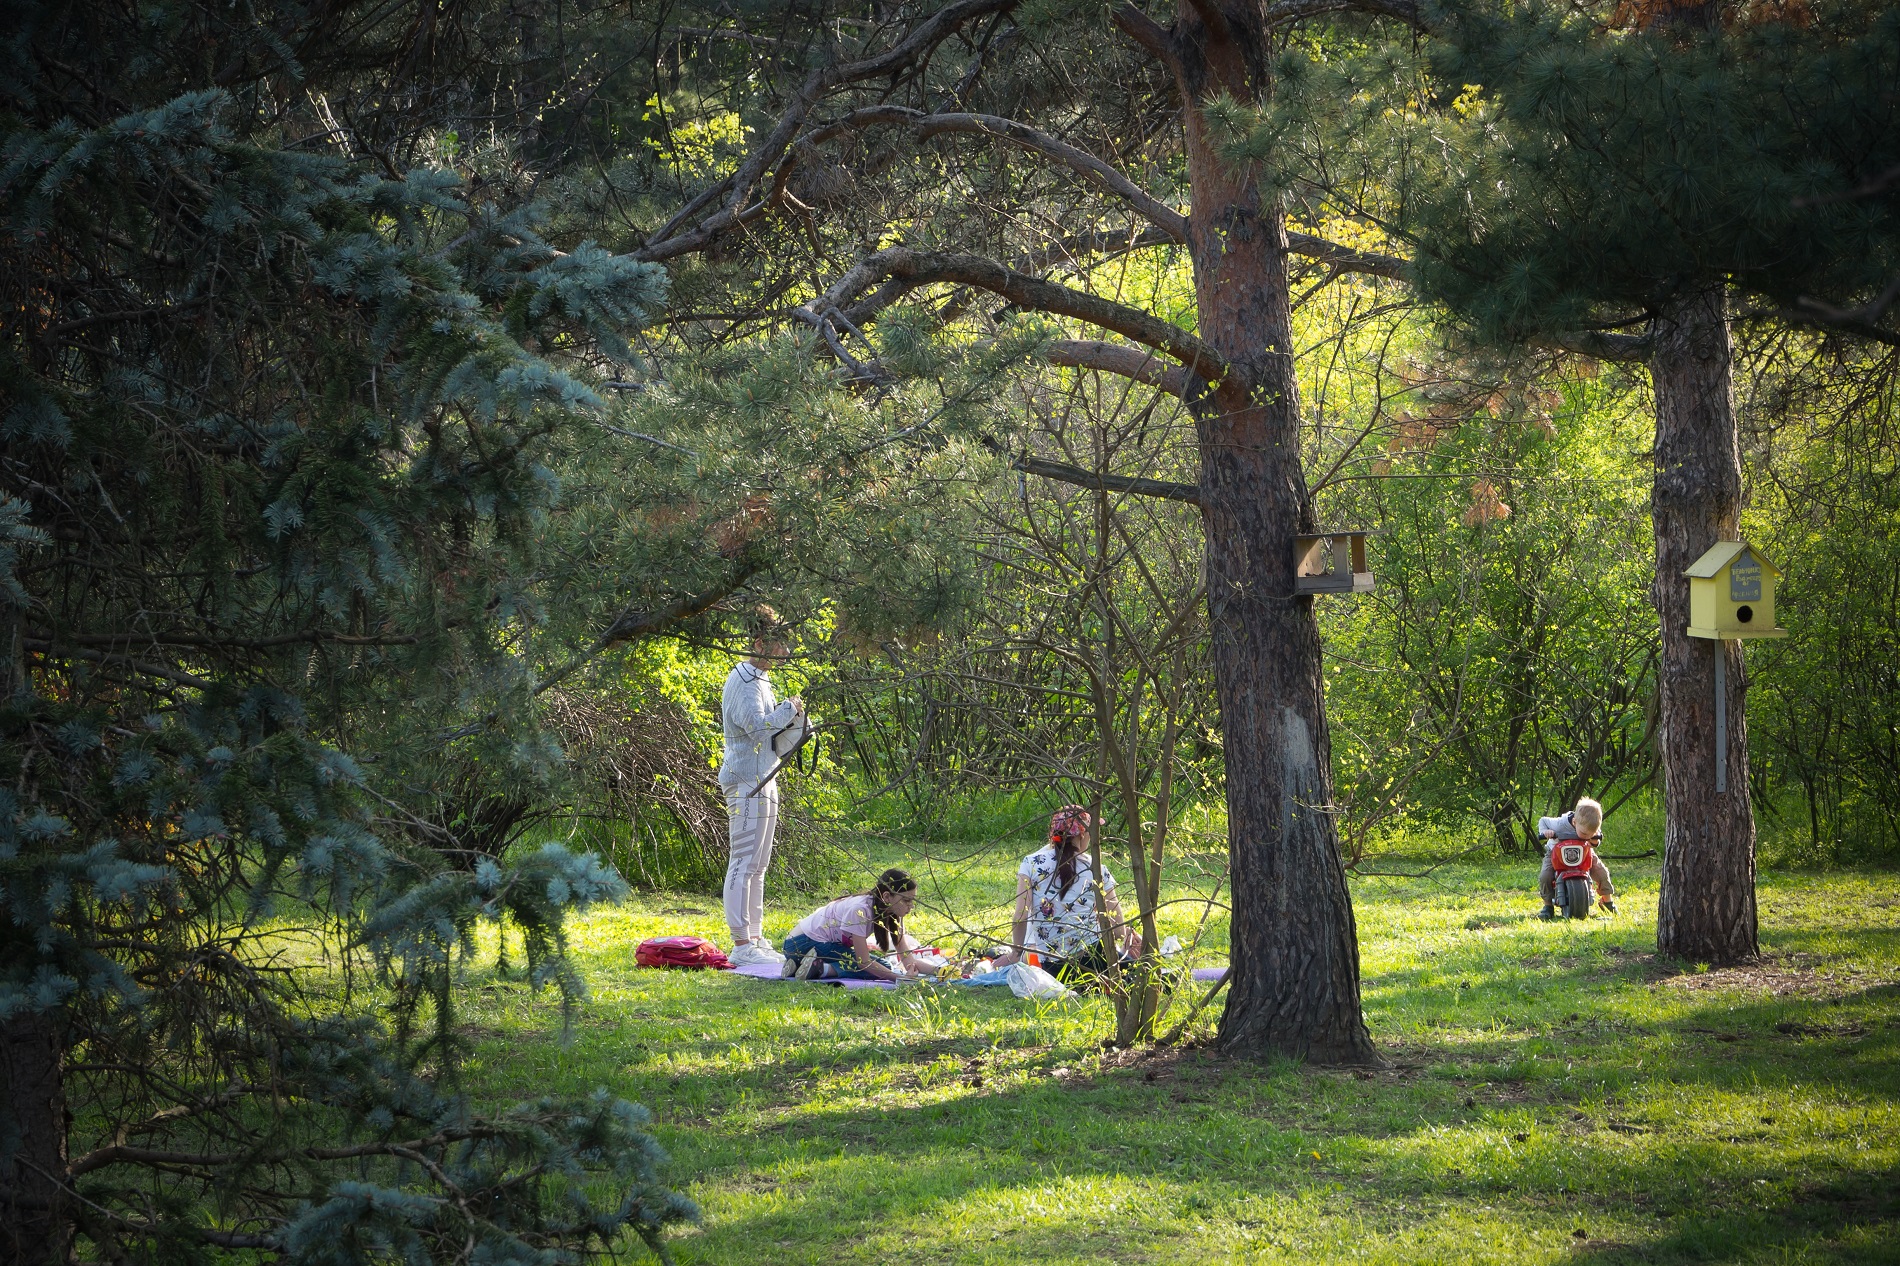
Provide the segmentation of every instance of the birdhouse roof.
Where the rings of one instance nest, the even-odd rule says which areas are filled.
[[[1716,576],[1745,551],[1752,552],[1756,560],[1768,574],[1778,578],[1781,574],[1777,568],[1744,540],[1716,542],[1683,573],[1690,578],[1712,578]]]

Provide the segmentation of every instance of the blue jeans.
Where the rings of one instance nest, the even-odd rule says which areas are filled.
[[[818,942],[802,934],[793,934],[783,941],[783,952],[786,958],[795,961],[815,950],[821,961],[832,966],[826,977],[846,979],[877,979],[870,972],[859,967],[856,950],[848,943],[836,943]]]

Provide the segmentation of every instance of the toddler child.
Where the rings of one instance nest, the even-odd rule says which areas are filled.
[[[1599,902],[1607,911],[1616,912],[1613,887],[1600,853],[1601,843],[1602,807],[1596,800],[1583,796],[1572,811],[1557,817],[1541,817],[1538,822],[1538,833],[1548,841],[1538,883],[1545,904],[1539,918],[1554,919],[1555,875],[1553,856],[1556,841],[1569,839],[1587,841],[1595,852],[1595,863],[1590,873],[1599,894]]]

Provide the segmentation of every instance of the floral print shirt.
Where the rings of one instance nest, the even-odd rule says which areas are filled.
[[[1017,874],[1029,880],[1029,943],[1044,953],[1063,959],[1078,956],[1101,939],[1096,911],[1096,892],[1088,852],[1079,853],[1074,864],[1074,877],[1066,891],[1057,891],[1057,852],[1051,844],[1024,858]],[[1104,868],[1101,885],[1105,892],[1114,892],[1115,880]]]

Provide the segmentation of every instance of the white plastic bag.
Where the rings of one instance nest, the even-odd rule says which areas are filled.
[[[1052,975],[1039,966],[1019,961],[1008,970],[1007,982],[1012,992],[1018,997],[1036,1001],[1046,1001],[1066,997],[1071,991]]]

